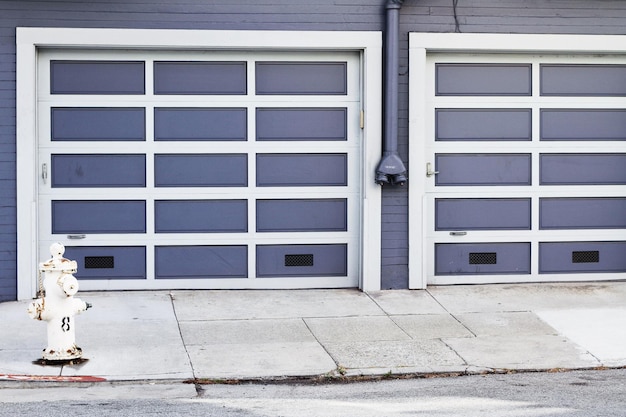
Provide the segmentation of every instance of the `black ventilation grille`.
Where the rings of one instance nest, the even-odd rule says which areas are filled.
[[[599,251],[572,251],[572,263],[599,263]]]
[[[284,260],[284,265],[287,267],[292,267],[313,266],[314,264],[314,254],[286,254]]]
[[[493,252],[484,253],[483,251],[479,253],[469,253],[469,264],[472,265],[495,264],[497,264],[497,253]]]
[[[84,261],[84,265],[85,269],[101,269],[114,268],[114,256],[85,256]]]

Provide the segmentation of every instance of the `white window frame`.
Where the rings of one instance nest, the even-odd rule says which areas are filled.
[[[270,31],[237,31],[134,29],[29,28],[16,28],[16,90],[17,130],[16,142],[17,184],[17,298],[21,300],[33,297],[37,290],[38,252],[38,186],[40,179],[37,134],[37,71],[38,49],[47,48],[113,49],[197,50],[320,51],[358,51],[361,55],[362,101],[364,120],[362,131],[360,221],[360,256],[359,287],[365,291],[376,291],[381,289],[381,189],[372,179],[382,151],[380,136],[382,128],[382,33],[377,31],[363,32]]]
[[[429,91],[426,74],[428,54],[437,53],[496,54],[574,54],[586,55],[590,54],[621,55],[626,54],[626,36],[614,35],[553,35],[531,34],[505,34],[409,33],[409,162],[413,172],[409,186],[409,289],[425,289],[427,284],[428,262],[433,262],[426,258],[431,252],[425,247],[427,226],[426,195],[426,145],[429,129],[429,125],[426,114],[427,102],[433,93]]]

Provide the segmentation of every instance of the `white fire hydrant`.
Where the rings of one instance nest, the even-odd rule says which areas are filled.
[[[47,321],[47,333],[48,345],[43,351],[43,360],[66,361],[81,358],[83,350],[75,344],[75,327],[73,317],[91,307],[90,304],[74,297],[78,290],[78,281],[72,274],[77,271],[77,262],[62,258],[66,248],[60,243],[53,243],[50,248],[52,259],[39,264],[39,273],[43,275],[43,294],[29,305],[28,310],[30,317],[34,319]]]

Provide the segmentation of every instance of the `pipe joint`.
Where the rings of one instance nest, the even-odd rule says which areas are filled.
[[[387,10],[388,9],[399,9],[402,7],[404,0],[388,0],[385,6]]]

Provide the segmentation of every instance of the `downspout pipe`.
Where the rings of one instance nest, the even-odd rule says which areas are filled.
[[[384,119],[383,156],[376,169],[375,182],[380,185],[388,184],[397,185],[404,185],[408,178],[407,171],[398,153],[398,88],[399,56],[399,14],[404,0],[387,0],[386,7],[386,21],[384,63]]]

